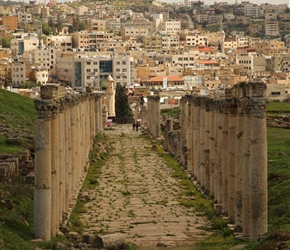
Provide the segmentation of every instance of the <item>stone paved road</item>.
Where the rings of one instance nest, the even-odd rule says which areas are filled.
[[[95,189],[90,191],[95,198],[87,203],[88,213],[82,215],[82,220],[87,228],[85,230],[88,234],[97,232],[105,234],[119,232],[124,233],[127,242],[131,242],[143,247],[145,249],[156,249],[157,243],[163,243],[174,249],[189,249],[185,245],[192,244],[208,235],[209,233],[199,228],[210,223],[205,218],[200,216],[196,216],[193,208],[187,208],[179,204],[177,197],[180,192],[179,183],[171,176],[172,170],[166,166],[164,160],[151,150],[151,146],[149,142],[140,137],[140,132],[132,131],[131,125],[117,125],[114,130],[105,132],[114,143],[113,145],[114,149],[108,161],[102,168],[102,173],[98,185]]]

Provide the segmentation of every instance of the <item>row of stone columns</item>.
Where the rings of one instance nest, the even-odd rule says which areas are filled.
[[[41,88],[41,99],[35,100],[35,106],[37,111],[36,132],[35,163],[35,180],[34,203],[34,223],[35,237],[47,241],[58,232],[59,225],[64,221],[64,215],[68,210],[73,208],[80,186],[88,167],[89,161],[88,157],[96,133],[102,130],[102,113],[100,108],[101,96],[87,93],[67,95],[64,87],[56,85],[46,85]]]
[[[267,232],[267,152],[265,107],[268,102],[264,99],[266,86],[262,83],[241,83],[226,91],[226,98],[213,98],[197,96],[184,96],[181,105],[181,133],[180,138],[186,138],[182,144],[186,145],[187,151],[185,156],[188,168],[204,190],[213,197],[231,221],[237,226],[242,227],[244,236],[249,237],[253,240],[257,240],[262,235]]]
[[[147,99],[147,127],[153,137],[156,138],[160,137],[161,133],[160,124],[160,97],[158,96],[148,96]]]

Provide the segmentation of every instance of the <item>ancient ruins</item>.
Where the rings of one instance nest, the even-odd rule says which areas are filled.
[[[35,105],[37,112],[35,154],[35,176],[34,207],[34,219],[35,237],[45,240],[49,240],[57,233],[59,226],[63,221],[65,212],[74,207],[77,196],[89,166],[89,155],[96,133],[102,130],[106,119],[106,115],[104,105],[104,99],[101,94],[94,94],[89,87],[86,93],[72,94],[66,95],[66,91],[65,87],[57,85],[46,85],[41,87],[41,99],[35,100]]]
[[[212,97],[208,96],[186,95],[181,100],[180,129],[175,129],[171,119],[167,119],[164,134],[164,148],[179,158],[182,163],[201,187],[203,191],[213,197],[217,211],[227,216],[230,221],[242,229],[243,235],[253,240],[257,240],[267,232],[267,147],[265,110],[267,102],[265,95],[266,85],[258,82],[237,84],[233,88],[225,90],[225,95]],[[35,181],[35,236],[44,240],[48,240],[55,235],[66,211],[73,206],[73,201],[76,197],[89,164],[88,158],[95,135],[104,128],[107,117],[107,110],[102,94],[93,94],[91,89],[87,88],[87,93],[65,95],[65,88],[55,85],[42,86],[41,93],[41,99],[34,101],[38,115],[36,136]],[[141,110],[142,120],[153,138],[161,137],[160,96],[148,96],[147,109],[142,105]]]
[[[164,143],[167,150],[179,157],[188,170],[204,191],[214,198],[216,210],[228,216],[229,221],[241,228],[245,237],[249,237],[253,240],[257,240],[267,232],[267,146],[265,110],[267,102],[265,96],[266,84],[254,82],[252,83],[241,83],[225,91],[225,96],[215,97],[206,97],[191,95],[184,96],[181,101],[180,131],[173,130],[172,121],[167,119]]]

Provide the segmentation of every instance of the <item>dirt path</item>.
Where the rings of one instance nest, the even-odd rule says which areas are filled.
[[[140,137],[140,132],[132,131],[131,125],[118,125],[111,131],[106,131],[109,137],[114,143],[114,149],[108,161],[102,168],[102,173],[98,185],[95,189],[90,191],[93,195],[95,199],[85,204],[88,209],[87,213],[82,215],[82,220],[86,228],[87,233],[96,233],[103,234],[119,232],[124,233],[127,242],[132,242],[144,248],[141,249],[156,249],[158,243],[164,244],[170,249],[190,249],[186,246],[206,237],[209,233],[199,228],[209,224],[206,218],[196,215],[194,209],[181,206],[178,201],[178,195],[181,191],[180,184],[171,176],[172,170],[165,164],[164,160],[151,150],[151,146],[149,142]]]

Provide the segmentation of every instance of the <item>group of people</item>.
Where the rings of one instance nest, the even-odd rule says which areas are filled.
[[[132,126],[132,130],[135,131],[135,130],[138,131],[139,126],[139,122],[137,121],[133,121]]]

